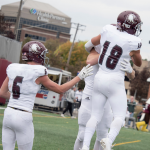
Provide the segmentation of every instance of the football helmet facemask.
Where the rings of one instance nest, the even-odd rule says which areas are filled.
[[[40,42],[36,41],[31,41],[27,43],[23,46],[22,51],[22,60],[29,61],[33,61],[37,63],[39,63],[43,65],[45,64],[45,59],[49,59],[50,58],[46,57],[47,50],[44,45]]]
[[[141,31],[141,26],[143,23],[140,18],[140,17],[136,12],[132,11],[125,11],[121,13],[120,13],[117,19],[117,29],[119,29],[121,31],[125,31],[130,34],[137,36],[139,36],[142,30]]]

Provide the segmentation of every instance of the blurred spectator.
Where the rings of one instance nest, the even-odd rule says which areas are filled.
[[[58,84],[59,83],[59,79],[57,78],[54,82]]]
[[[53,76],[50,76],[50,80],[54,81],[53,80]]]
[[[82,89],[80,88],[76,91],[75,96],[78,103],[79,101],[79,108],[80,108],[82,97]]]
[[[134,109],[136,105],[136,101],[135,103],[134,98],[132,95],[130,98],[130,102],[127,103],[128,107],[128,112],[129,110],[130,116],[128,117],[133,117],[134,113]],[[130,126],[131,121],[128,121],[128,126]]]
[[[140,113],[142,113],[143,109],[143,104],[140,100],[139,102],[136,106],[134,110],[134,115],[136,119],[136,121],[138,121],[140,117]]]
[[[136,120],[139,122],[143,113],[144,113],[145,108],[144,107],[142,112],[141,110],[141,112],[137,114],[137,116]]]
[[[132,127],[134,130],[135,122],[135,118],[134,117],[130,117],[130,112],[128,110],[128,106],[127,108],[125,120],[125,128],[128,128],[129,127],[128,122],[131,121],[129,122],[133,121]]]
[[[67,93],[67,99],[66,97],[67,101],[68,104],[66,108],[61,115],[62,117],[66,117],[63,115],[69,110],[71,117],[72,118],[76,118],[72,115],[73,111],[73,108],[72,110],[73,106],[73,103],[76,101],[75,96],[76,87],[74,86],[73,85],[72,89],[68,90]]]

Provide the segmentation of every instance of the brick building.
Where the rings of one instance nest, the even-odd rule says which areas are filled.
[[[27,37],[29,37],[34,40],[38,40],[42,42],[44,42],[50,38],[54,39],[58,38],[63,42],[70,40],[71,19],[71,18],[62,12],[52,6],[48,4],[36,1],[30,0],[24,0],[24,3],[22,7],[20,19],[18,34],[17,39],[18,41],[22,41]],[[12,31],[14,32],[18,11],[20,3],[20,1],[17,2],[5,5],[4,4],[1,8],[1,13],[4,14],[6,20],[7,20],[13,24],[11,28]]]

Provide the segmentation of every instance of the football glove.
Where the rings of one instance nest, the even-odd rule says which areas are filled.
[[[89,65],[91,64],[86,65],[88,66],[82,68],[82,69],[78,75],[78,77],[82,80],[88,76],[92,75],[93,73],[92,74],[93,68],[93,67]]]
[[[123,59],[125,60],[121,62],[121,66],[120,70],[121,70],[128,73],[132,73],[132,69],[133,70],[129,61],[125,59]]]

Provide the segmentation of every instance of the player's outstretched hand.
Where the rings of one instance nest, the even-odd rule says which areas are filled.
[[[93,73],[92,74],[93,68],[93,67],[89,65],[91,64],[86,65],[88,66],[82,68],[82,69],[78,75],[78,76],[81,80],[87,77],[88,76],[92,75]]]
[[[121,66],[120,70],[124,71],[128,73],[132,73],[132,69],[133,70],[129,61],[125,59],[123,60],[125,61],[121,61]]]

